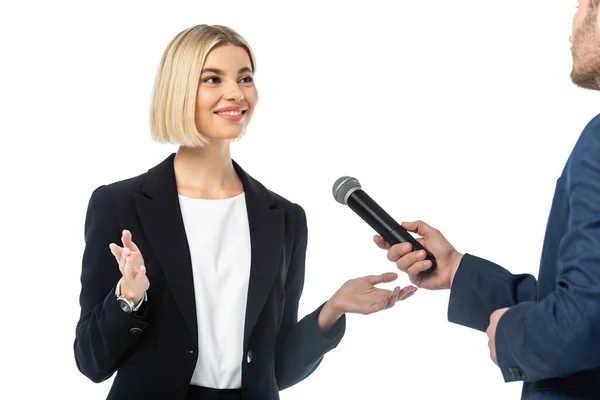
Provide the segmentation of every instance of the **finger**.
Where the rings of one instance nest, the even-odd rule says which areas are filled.
[[[124,272],[124,277],[128,280],[132,281],[135,279],[135,275],[133,269],[131,258],[128,258],[123,268]]]
[[[109,246],[111,252],[115,257],[117,261],[118,262],[121,256],[121,255],[123,248],[114,243],[110,243]]]
[[[401,243],[391,246],[387,254],[387,259],[390,261],[395,262],[400,258],[411,252],[412,248],[412,244],[408,242],[404,242],[406,243]]]
[[[376,299],[373,304],[371,308],[372,308],[371,312],[376,312],[390,308],[390,304],[392,303],[393,291],[388,290],[384,289],[378,289],[376,293],[374,293]]]
[[[126,247],[122,249],[121,255],[118,261],[119,263],[119,265],[124,266],[127,261],[128,257],[129,256],[131,252],[129,248]]]
[[[397,286],[394,290],[394,297],[393,295],[394,300],[394,304],[400,300],[401,293],[402,289],[400,286]]]
[[[135,280],[140,281],[142,281],[146,275],[146,268],[145,266],[141,266],[139,271],[135,277]]]
[[[387,272],[380,275],[373,275],[365,277],[367,281],[370,285],[376,285],[378,284],[391,282],[397,279],[398,278],[398,274],[393,272]]]
[[[417,290],[417,288],[413,286],[407,286],[400,291],[399,296],[399,300],[397,301],[401,301],[405,300],[414,294]]]
[[[419,274],[424,271],[428,270],[432,265],[431,261],[429,260],[426,260],[422,261],[418,261],[411,265],[406,271],[406,272],[409,276],[409,278],[412,282],[417,280],[420,279]]]
[[[141,269],[141,266],[137,265],[140,263],[134,261],[133,256],[129,256],[129,259],[131,259],[130,263],[132,270],[134,278],[135,277],[138,275]]]
[[[389,250],[391,246],[384,240],[382,236],[378,235],[375,235],[373,239],[376,245],[380,248],[385,250]]]
[[[133,251],[138,252],[139,250],[135,244],[132,240],[132,236],[130,231],[128,230],[123,230],[122,235],[122,240],[124,247],[126,247],[132,250]]]
[[[393,290],[395,291],[390,292],[389,297],[389,298],[385,307],[385,309],[388,309],[393,307],[398,300],[400,292],[400,287],[397,287]]]
[[[424,222],[420,220],[416,221],[410,222],[403,222],[402,221],[401,226],[408,231],[415,233],[416,233],[421,236],[425,236],[426,234],[434,229],[431,226]]]
[[[418,251],[414,251],[407,254],[397,260],[396,262],[397,268],[404,272],[405,272],[415,264],[425,260],[426,256],[426,253],[423,249]]]
[[[117,260],[119,270],[123,276],[125,275],[124,266],[125,266],[126,258],[126,253],[125,249],[120,249],[119,255],[117,258],[117,253],[113,253],[115,256],[116,262]]]

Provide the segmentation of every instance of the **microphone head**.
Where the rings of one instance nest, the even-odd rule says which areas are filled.
[[[336,201],[343,205],[347,205],[347,201],[350,195],[355,191],[361,189],[361,186],[359,182],[356,178],[348,176],[343,176],[338,178],[333,185],[332,192],[334,197]]]

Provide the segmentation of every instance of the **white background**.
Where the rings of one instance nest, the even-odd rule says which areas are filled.
[[[72,347],[77,319],[84,217],[90,194],[97,186],[143,173],[176,149],[151,142],[148,126],[148,108],[154,75],[163,49],[176,33],[194,24],[213,23],[229,25],[247,38],[258,55],[256,81],[261,99],[246,138],[232,148],[234,159],[267,187],[304,207],[308,214],[309,236],[305,290],[301,303],[300,318],[326,300],[346,279],[396,270],[372,241],[373,231],[349,209],[333,201],[331,186],[340,175],[354,175],[374,199],[399,221],[423,219],[440,229],[459,250],[488,258],[515,272],[537,273],[542,240],[555,183],[573,145],[586,123],[597,113],[597,94],[574,87],[569,80],[571,61],[569,38],[576,1],[520,0],[439,0],[388,2],[371,0],[360,2],[236,2],[203,1],[5,2],[0,10],[2,143],[1,148],[2,306],[0,399],[75,398],[104,399],[113,379],[96,385],[77,372]],[[451,396],[463,399],[519,399],[521,383],[505,384],[497,367],[489,359],[486,334],[447,322],[448,292],[420,292],[391,310],[370,316],[349,315],[346,337],[310,378],[281,393],[282,399],[436,399]],[[403,274],[397,282],[409,283]]]

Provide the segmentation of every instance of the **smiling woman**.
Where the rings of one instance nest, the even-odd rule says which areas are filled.
[[[103,382],[117,372],[108,399],[242,399],[278,400],[280,391],[301,381],[313,373],[327,352],[336,347],[345,333],[345,312],[367,314],[383,310],[410,296],[416,288],[411,286],[388,291],[374,286],[397,279],[395,272],[349,280],[328,300],[298,322],[298,307],[304,284],[307,237],[306,215],[302,207],[264,187],[230,158],[230,142],[242,137],[259,99],[253,76],[257,67],[251,48],[242,37],[228,27],[199,25],[179,33],[166,48],[157,74],[151,109],[151,136],[158,142],[179,144],[179,150],[140,176],[97,187],[90,197],[85,224],[85,247],[82,264],[80,304],[81,308],[74,346],[76,363],[80,371],[94,382]]]
[[[202,70],[196,105],[196,125],[199,132],[215,132],[220,139],[234,139],[239,137],[244,130],[250,120],[258,99],[258,94],[253,81],[252,70],[248,53],[241,47],[228,44],[212,50],[206,59],[205,66]],[[224,65],[228,69],[220,69],[212,65]],[[247,65],[239,68],[235,68],[242,65]]]
[[[211,132],[215,135],[214,139],[237,139],[242,135],[251,119],[253,111],[258,101],[258,94],[253,78],[256,67],[256,61],[249,45],[241,36],[227,27],[200,25],[183,31],[172,40],[164,53],[156,79],[151,111],[151,126],[153,138],[158,142],[180,144],[192,147],[203,146],[209,142]],[[223,124],[224,120],[234,124]]]

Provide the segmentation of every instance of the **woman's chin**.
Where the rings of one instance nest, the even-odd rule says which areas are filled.
[[[204,135],[212,142],[217,142],[234,141],[238,139],[242,136],[243,131],[239,130],[241,131],[224,131],[211,133],[210,135]]]

